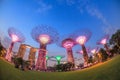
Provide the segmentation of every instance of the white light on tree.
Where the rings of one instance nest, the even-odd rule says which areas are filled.
[[[49,42],[50,41],[50,37],[47,35],[44,34],[39,36],[40,43],[45,44]]]
[[[106,44],[107,40],[108,39],[102,39],[101,42],[101,44],[104,44],[102,45]]]
[[[19,39],[17,35],[12,34],[12,36],[11,34],[12,40],[13,42],[17,42]]]
[[[76,42],[80,44],[81,45],[83,45],[86,41],[86,37],[84,36],[79,36],[76,40]]]

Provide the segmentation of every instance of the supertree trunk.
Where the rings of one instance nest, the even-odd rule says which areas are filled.
[[[88,55],[86,50],[85,45],[82,45],[83,55],[86,65],[88,62]]]
[[[60,60],[57,60],[57,64],[59,65],[60,64]]]
[[[73,55],[72,48],[71,48],[67,49],[68,62],[70,62],[74,64],[74,59]]]
[[[30,50],[29,56],[30,66],[33,66],[35,63],[35,59],[36,51],[37,51],[35,47],[34,49],[33,46]]]
[[[25,54],[26,50],[26,48],[25,44],[21,44],[18,52],[17,56],[23,58]]]
[[[46,70],[46,45],[45,44],[41,44],[40,47],[39,54],[38,52],[38,57],[36,65],[36,69],[39,70]]]
[[[110,56],[111,54],[107,45],[108,44],[104,44],[104,46],[106,49],[107,54]]]
[[[13,41],[10,45],[10,47],[9,47],[5,58],[9,61],[11,61],[12,53],[12,49],[14,45],[14,43]]]

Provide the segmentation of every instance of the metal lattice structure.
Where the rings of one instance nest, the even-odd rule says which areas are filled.
[[[97,43],[98,45],[102,45],[100,44],[104,45],[105,48],[108,55],[110,56],[111,54],[109,50],[109,48],[107,44],[107,40],[109,39],[109,35],[107,34],[101,38]]]
[[[92,34],[91,31],[90,31],[86,29],[84,30],[78,30],[72,33],[71,38],[72,36],[75,41],[76,39],[76,42],[82,46],[83,53],[84,61],[85,59],[85,64],[89,63],[88,62],[88,55],[86,49],[85,44],[90,38]]]
[[[31,33],[33,39],[39,43],[40,43],[40,47],[38,55],[38,58],[36,64],[36,69],[39,70],[45,70],[46,68],[46,51],[47,53],[46,46],[49,44],[54,43],[58,41],[59,37],[58,35],[59,35],[56,29],[53,28],[49,26],[45,25],[41,25],[39,26],[38,26],[34,28],[33,29]]]
[[[67,61],[73,63],[74,65],[74,58],[72,49],[76,44],[76,43],[72,37],[69,36],[71,35],[63,35],[65,36],[61,36],[61,38],[58,42],[58,45],[61,47],[65,48],[67,52]]]
[[[25,38],[22,33],[18,30],[12,27],[11,26],[8,30],[8,33],[11,38],[11,42],[10,46],[7,51],[6,57],[5,58],[9,61],[11,61],[12,53],[12,49],[14,45],[15,42],[20,42],[21,43],[25,41]]]

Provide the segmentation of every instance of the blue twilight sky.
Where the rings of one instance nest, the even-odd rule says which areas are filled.
[[[96,47],[96,41],[98,41],[103,35],[107,33],[111,34],[115,32],[118,29],[120,29],[120,0],[0,0],[0,34],[2,38],[2,39],[7,36],[8,36],[7,29],[10,27],[14,27],[16,28],[23,33],[26,38],[25,44],[28,44],[35,47],[39,47],[39,44],[35,41],[32,39],[31,34],[30,35],[32,29],[36,26],[42,24],[46,24],[51,26],[57,29],[61,36],[62,35],[67,34],[75,31],[75,30],[87,28],[87,29],[91,30],[92,34],[92,36],[90,40],[85,45],[93,48]],[[66,51],[65,49],[60,47],[55,44],[50,44],[52,45],[48,45],[47,49],[48,51],[48,55],[65,55],[66,57]],[[78,50],[82,48],[78,45],[73,48],[74,56],[78,58],[78,54],[75,53],[77,49]]]

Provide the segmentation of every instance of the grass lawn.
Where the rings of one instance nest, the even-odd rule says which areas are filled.
[[[0,80],[120,80],[120,55],[117,56],[110,60],[103,63],[100,63],[96,65],[86,69],[76,71],[64,72],[44,72],[28,71],[22,71],[15,68],[14,67],[14,66],[8,63],[2,59],[0,57]]]

